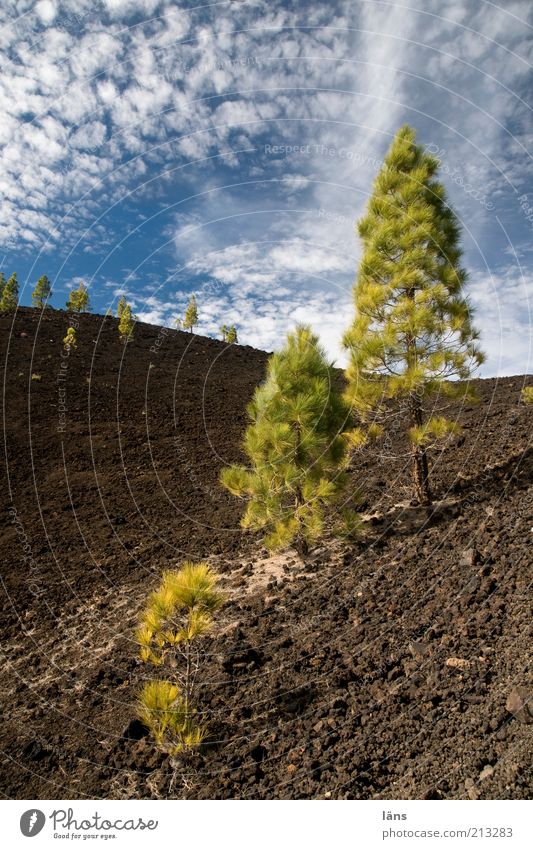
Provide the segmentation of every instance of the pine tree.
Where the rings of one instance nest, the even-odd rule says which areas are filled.
[[[237,329],[234,324],[227,329],[226,341],[230,344],[234,344],[238,343]]]
[[[431,397],[438,393],[451,398],[472,396],[472,392],[450,377],[466,381],[484,358],[477,345],[478,333],[472,328],[470,309],[463,290],[467,275],[461,266],[460,231],[456,217],[446,200],[444,187],[436,179],[439,162],[415,142],[415,130],[405,125],[397,132],[374,184],[366,215],[357,225],[364,249],[354,290],[356,316],[344,339],[350,355],[346,398],[367,425],[371,419],[374,432],[391,418],[387,399],[396,399],[401,409],[408,413],[415,493],[420,503],[431,503],[427,449],[432,442],[457,430],[456,424],[443,416],[431,414]],[[353,431],[354,442],[365,432]]]
[[[194,326],[198,323],[198,314],[196,298],[194,294],[191,296],[186,310],[184,319],[182,323],[184,329],[189,330],[192,334]]]
[[[19,288],[17,278],[17,274],[13,273],[3,287],[0,303],[0,311],[8,312],[16,310],[18,303]]]
[[[51,284],[46,275],[42,275],[37,282],[37,283],[32,294],[32,300],[33,306],[40,309],[44,308],[52,293]]]
[[[117,316],[119,320],[122,316],[123,312],[127,305],[127,302],[124,296],[122,295],[119,300],[117,306]]]
[[[127,303],[122,309],[118,327],[121,340],[126,343],[133,339],[134,319],[131,310],[131,308]]]
[[[82,280],[80,282],[78,288],[71,291],[66,304],[68,312],[69,311],[81,313],[90,311],[91,307],[90,306],[89,295],[86,287]]]
[[[267,530],[265,545],[273,549],[294,543],[298,553],[306,555],[310,543],[322,536],[324,507],[339,494],[344,478],[339,468],[345,457],[347,443],[342,434],[348,414],[348,407],[335,387],[333,368],[327,361],[317,338],[308,326],[300,326],[288,336],[286,347],[269,358],[266,381],[257,389],[248,410],[251,423],[245,432],[244,449],[249,459],[249,467],[233,466],[223,469],[221,482],[234,495],[247,498],[248,505],[241,523],[244,528]]]

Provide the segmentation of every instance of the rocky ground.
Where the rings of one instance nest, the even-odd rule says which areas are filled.
[[[265,371],[264,352],[141,324],[131,345],[120,345],[115,319],[84,315],[78,330],[78,348],[65,360],[61,346],[69,321],[64,312],[20,309],[15,316],[0,316],[4,411],[3,518],[1,533],[2,764],[0,790],[8,798],[498,798],[527,799],[532,789],[533,674],[531,601],[533,501],[532,409],[520,403],[520,392],[531,376],[475,381],[481,403],[454,407],[463,433],[431,458],[437,500],[431,516],[410,503],[409,470],[399,422],[390,442],[383,441],[355,456],[349,492],[361,486],[366,532],[355,542],[326,541],[304,563],[292,552],[269,558],[257,539],[239,530],[240,504],[217,484],[221,466],[238,458],[247,402]],[[228,596],[206,648],[198,700],[209,719],[213,735],[200,753],[174,763],[158,753],[135,718],[134,698],[148,670],[138,663],[133,635],[138,612],[163,571],[187,558],[209,558]]]

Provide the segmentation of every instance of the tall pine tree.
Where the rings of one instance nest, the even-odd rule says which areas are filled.
[[[17,274],[13,273],[3,287],[3,288],[0,300],[0,311],[10,312],[16,310],[18,305],[19,289],[17,278]]]
[[[483,359],[471,321],[470,309],[464,293],[466,274],[461,265],[460,230],[456,217],[446,200],[444,186],[436,180],[439,161],[415,143],[415,130],[406,125],[397,132],[374,184],[366,215],[357,226],[363,245],[363,254],[354,288],[355,318],[344,339],[350,358],[347,373],[348,387],[346,398],[358,412],[363,423],[371,421],[374,432],[390,419],[389,399],[393,399],[408,415],[415,492],[420,503],[431,504],[427,449],[432,442],[457,430],[456,424],[443,416],[432,414],[432,396],[465,397],[470,390],[451,378],[466,381]]]
[[[267,530],[265,544],[270,548],[279,548],[293,543],[300,554],[305,555],[310,544],[322,535],[324,507],[338,495],[344,479],[339,469],[345,456],[347,443],[342,434],[348,415],[348,406],[335,386],[333,370],[310,327],[299,326],[294,333],[289,333],[286,346],[269,359],[266,381],[257,389],[248,410],[251,423],[245,433],[244,450],[250,460],[247,467],[235,465],[224,469],[221,476],[222,483],[232,494],[248,499],[246,511],[241,523],[244,528]]]
[[[37,282],[32,294],[32,302],[34,307],[42,309],[44,307],[51,296],[52,292],[50,282],[46,275],[42,275]]]

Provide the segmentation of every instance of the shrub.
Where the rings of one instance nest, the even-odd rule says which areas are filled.
[[[160,586],[150,597],[141,618],[136,635],[142,661],[172,671],[173,681],[165,680],[149,681],[139,695],[139,716],[150,730],[158,746],[171,755],[197,747],[207,735],[207,724],[198,719],[194,701],[196,678],[200,667],[201,655],[198,642],[212,627],[214,613],[223,602],[223,595],[218,591],[216,576],[207,564],[186,562],[181,569],[164,573]]]
[[[63,341],[64,346],[70,349],[74,349],[77,347],[76,332],[73,327],[69,327]]]

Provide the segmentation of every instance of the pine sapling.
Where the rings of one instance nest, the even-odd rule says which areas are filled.
[[[241,525],[247,529],[266,529],[265,545],[271,550],[293,544],[303,557],[308,553],[309,546],[324,534],[324,509],[338,498],[345,480],[341,469],[346,456],[347,443],[343,434],[350,411],[337,388],[333,368],[328,362],[315,334],[307,326],[300,326],[288,335],[286,347],[269,358],[266,381],[257,389],[248,410],[251,422],[244,436],[244,449],[249,461],[249,466],[235,465],[222,470],[221,483],[233,494],[248,501]]]
[[[118,327],[120,338],[125,344],[133,339],[134,322],[134,318],[131,311],[131,307],[127,304],[123,308],[121,314]]]
[[[228,344],[234,344],[238,343],[238,339],[237,330],[234,324],[227,329],[226,340]]]
[[[122,295],[119,300],[117,304],[117,316],[119,320],[122,316],[124,311],[127,305],[127,302],[124,296]]]
[[[17,274],[13,273],[5,284],[4,284],[0,301],[0,311],[9,312],[15,311],[18,305],[19,288],[17,278]]]
[[[151,595],[137,631],[141,661],[165,668],[172,674],[173,681],[166,680],[152,681],[146,684],[139,697],[139,709],[140,717],[153,734],[158,746],[171,755],[197,747],[208,733],[207,724],[198,718],[194,700],[196,679],[201,663],[199,641],[212,627],[213,615],[223,602],[223,597],[217,587],[216,575],[207,564],[186,562],[179,570],[165,572],[158,590]]]
[[[68,311],[80,313],[87,312],[91,310],[88,290],[82,280],[80,282],[77,289],[71,290],[66,305]]]
[[[357,445],[371,434],[381,433],[391,422],[391,408],[408,418],[407,435],[411,447],[414,489],[419,503],[430,504],[432,500],[427,450],[433,443],[457,432],[459,425],[442,415],[433,414],[435,396],[475,399],[473,391],[453,378],[467,381],[484,358],[477,344],[479,335],[471,324],[471,311],[464,293],[466,274],[461,266],[460,229],[455,215],[446,200],[444,187],[436,179],[439,162],[415,141],[415,131],[406,125],[397,132],[376,180],[366,214],[357,226],[364,247],[354,291],[355,317],[343,340],[351,358],[346,374],[348,384],[346,399],[359,415],[362,427],[352,432],[353,444]]]
[[[185,330],[190,330],[191,334],[193,332],[193,328],[198,324],[198,312],[196,298],[193,293],[190,298],[185,314],[182,324]]]
[[[51,284],[46,275],[42,275],[37,282],[37,283],[32,294],[32,302],[34,307],[41,309],[45,307],[52,294]]]
[[[69,327],[63,341],[65,348],[73,350],[77,348],[76,332],[73,327]]]

